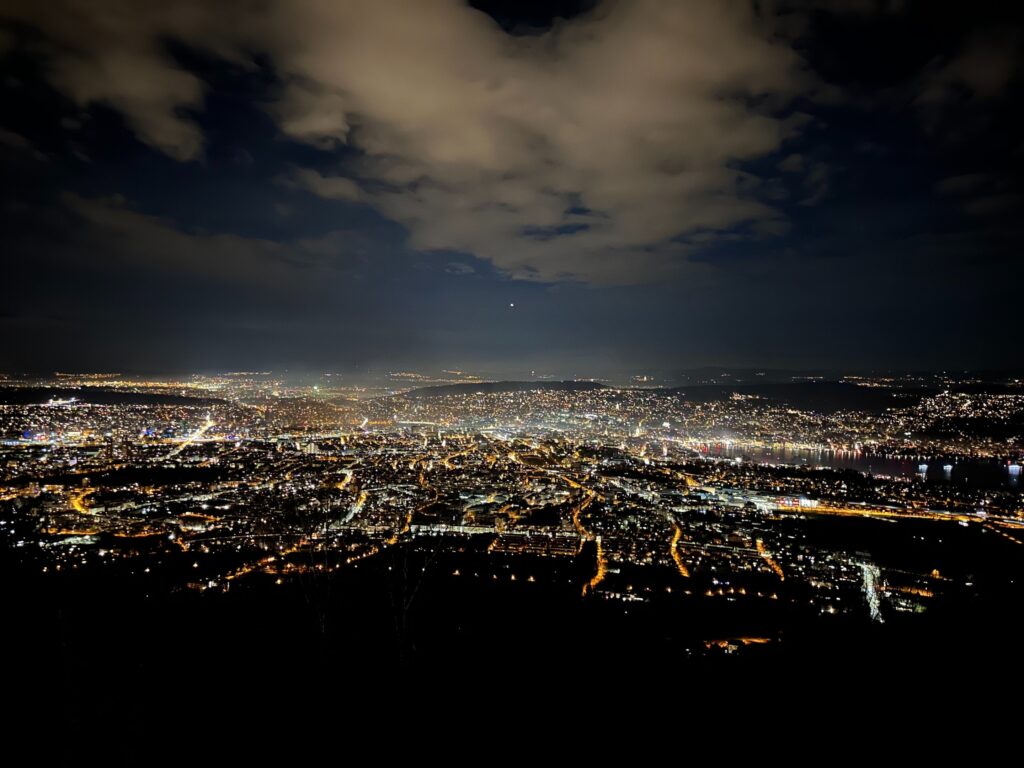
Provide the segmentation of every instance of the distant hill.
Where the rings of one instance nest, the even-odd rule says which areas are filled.
[[[757,384],[772,383],[791,383],[805,381],[812,377],[834,380],[840,377],[838,373],[822,370],[773,369],[767,368],[731,368],[710,366],[672,371],[663,373],[664,380],[683,383],[690,386],[707,385]]]
[[[42,404],[52,400],[65,400],[73,398],[79,402],[102,405],[177,405],[200,407],[225,402],[215,398],[185,396],[173,394],[136,392],[112,389],[88,387],[0,387],[0,404],[21,405]]]
[[[842,410],[882,411],[891,407],[904,407],[915,404],[924,396],[933,394],[935,390],[921,389],[903,389],[883,387],[864,387],[849,383],[823,381],[819,382],[773,382],[742,384],[725,384],[684,386],[662,390],[692,402],[704,403],[729,399],[734,393],[763,398],[777,404],[782,404],[803,410],[810,410],[827,413]]]
[[[496,382],[464,383],[424,387],[409,391],[405,396],[413,398],[421,398],[454,395],[495,394],[534,391],[559,391],[572,392],[608,389],[607,385],[589,381],[500,381]]]

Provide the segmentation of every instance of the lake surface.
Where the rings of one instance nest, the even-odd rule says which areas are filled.
[[[755,447],[738,444],[713,444],[708,447],[707,456],[744,460],[760,464],[778,464],[795,466],[824,467],[835,469],[850,469],[866,473],[896,477],[923,476],[928,483],[949,483],[985,487],[1001,487],[1019,489],[1021,476],[1012,474],[1010,467],[1006,462],[990,459],[945,457],[941,456],[916,459],[902,459],[861,452],[799,449],[782,447],[768,448]],[[925,472],[921,471],[923,465],[927,465]]]

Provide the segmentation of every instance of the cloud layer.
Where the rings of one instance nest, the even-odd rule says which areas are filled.
[[[267,107],[286,136],[322,147],[345,148],[334,168],[298,169],[292,181],[320,195],[371,206],[408,229],[413,248],[464,251],[486,259],[517,278],[549,281],[568,279],[611,283],[647,280],[676,272],[691,249],[738,225],[771,231],[780,226],[780,214],[759,198],[759,179],[737,169],[740,163],[774,152],[800,127],[798,118],[778,118],[779,109],[808,86],[797,56],[750,3],[721,0],[637,0],[602,3],[596,10],[537,35],[511,36],[489,17],[455,0],[239,0],[214,4],[193,0],[157,5],[126,0],[54,0],[9,3],[8,15],[41,29],[50,48],[49,79],[79,103],[103,102],[120,112],[141,140],[184,162],[201,155],[202,134],[188,112],[201,109],[205,85],[171,56],[166,45],[171,40],[245,64],[256,54],[266,55],[282,85]]]

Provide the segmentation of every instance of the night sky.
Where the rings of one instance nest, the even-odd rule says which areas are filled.
[[[495,376],[599,376],[710,365],[903,370],[1019,367],[1024,138],[1024,28],[1007,3],[698,1],[460,2],[456,0],[0,0],[0,244],[0,370],[13,371],[428,370],[456,367]]]

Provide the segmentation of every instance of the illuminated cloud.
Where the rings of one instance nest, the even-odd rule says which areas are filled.
[[[738,170],[740,163],[774,152],[800,128],[800,117],[779,118],[779,110],[809,85],[796,54],[752,3],[717,0],[641,0],[609,3],[538,35],[510,36],[486,15],[453,0],[347,0],[239,0],[217,4],[188,0],[158,6],[125,0],[58,0],[16,3],[8,13],[43,30],[51,48],[49,79],[79,103],[102,102],[121,112],[140,139],[182,161],[201,156],[202,134],[188,112],[202,108],[204,83],[168,53],[167,40],[246,64],[254,51],[267,56],[283,85],[267,107],[287,136],[322,147],[346,147],[333,171],[300,170],[292,181],[328,198],[367,204],[407,228],[413,248],[470,252],[520,279],[623,283],[654,279],[678,271],[691,247],[687,242],[748,223],[764,232],[779,228],[781,215],[759,197],[759,179]]]

